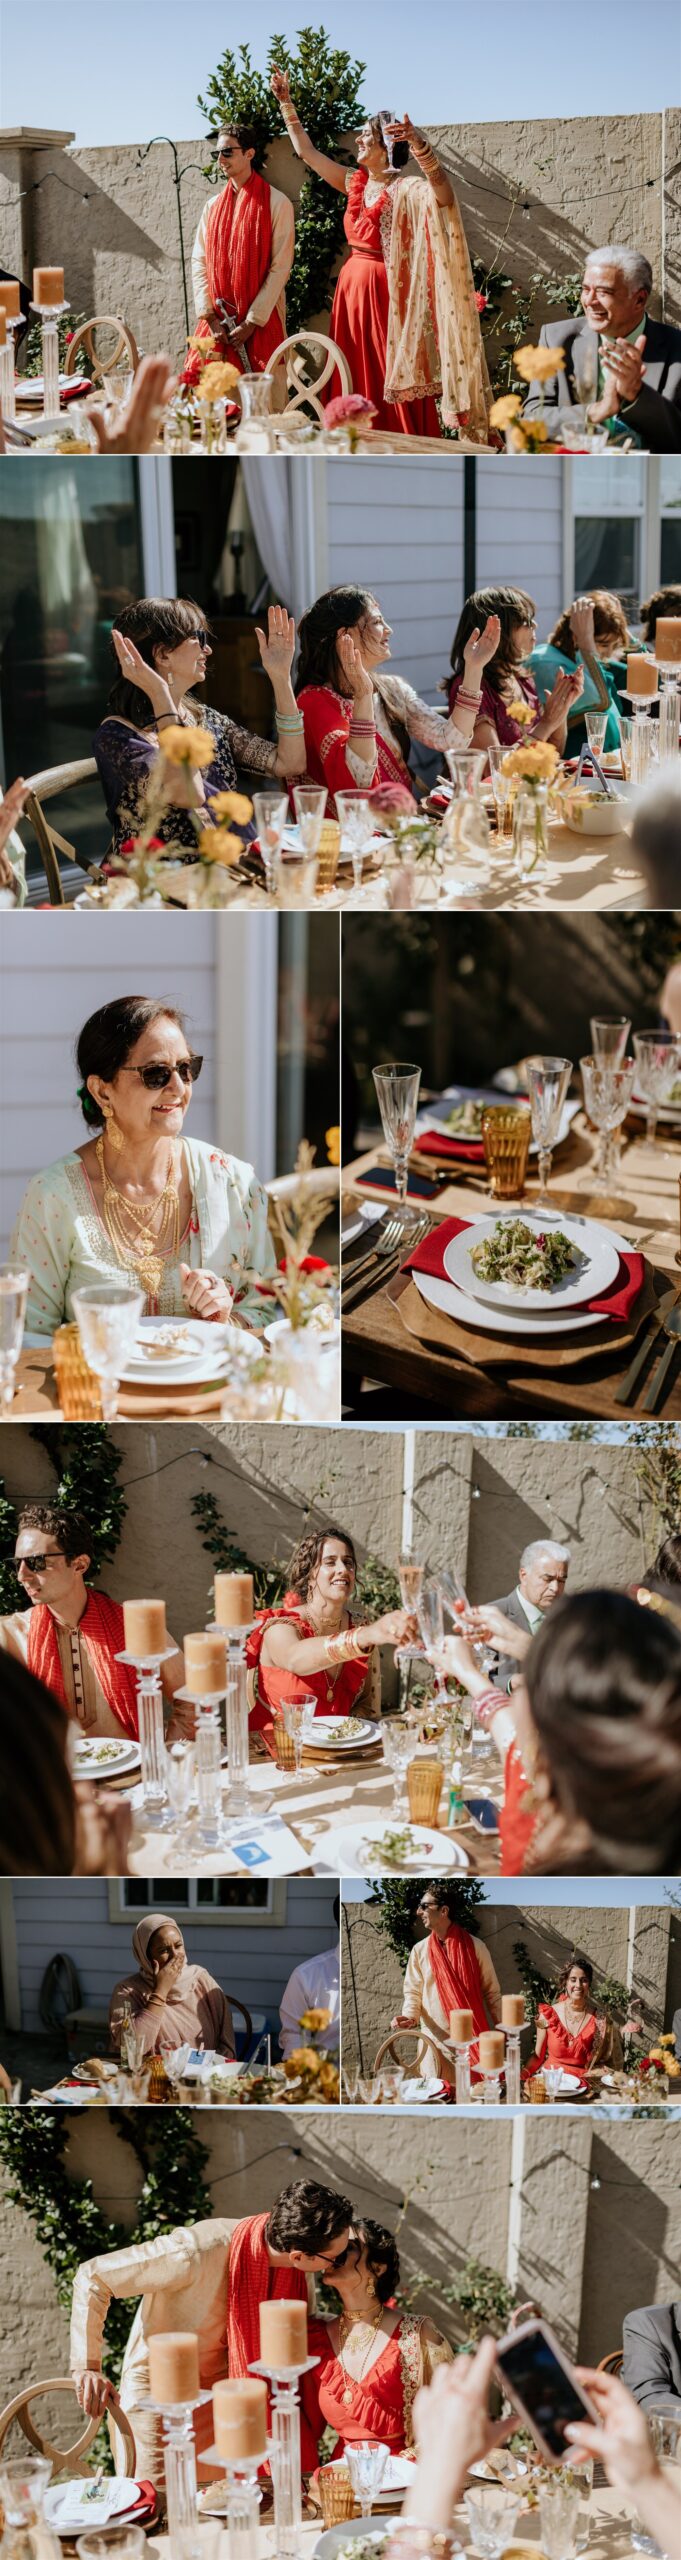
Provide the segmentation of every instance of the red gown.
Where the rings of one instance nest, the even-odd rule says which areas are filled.
[[[365,2377],[356,2383],[346,2372],[332,2348],[327,2331],[321,2323],[310,2323],[310,2353],[320,2357],[317,2373],[309,2378],[316,2386],[319,2434],[326,2424],[336,2430],[340,2440],[335,2452],[340,2455],[345,2445],[367,2440],[387,2444],[393,2454],[403,2454],[406,2444],[403,2372],[401,2343],[402,2321],[398,2321],[396,2328]]]
[[[578,2073],[583,2085],[593,2058],[594,2050],[599,2034],[599,2022],[594,2014],[590,2013],[577,2034],[572,2037],[551,2003],[541,2003],[538,2010],[538,2018],[546,2027],[546,2041],[542,2056],[536,2054],[528,2068],[532,2072],[540,2071],[543,2063]]]
[[[535,1828],[536,1818],[531,1785],[527,1778],[515,1740],[510,1745],[506,1755],[505,1768],[504,1800],[499,1822],[501,1850],[500,1872],[502,1876],[521,1876],[526,1872],[525,1862]]]
[[[389,193],[385,188],[369,207],[364,201],[368,175],[365,169],[354,171],[347,194],[344,229],[351,250],[337,281],[331,317],[330,335],[346,357],[351,371],[353,391],[372,400],[377,412],[374,425],[382,430],[440,438],[442,432],[436,403],[432,395],[412,401],[387,402],[384,395],[389,305],[388,281],[380,231],[381,216]],[[332,381],[326,398],[334,396],[336,385]]]
[[[258,1612],[255,1626],[246,1644],[246,1660],[252,1678],[249,1684],[253,1699],[249,1717],[250,1731],[264,1731],[286,1700],[294,1702],[314,1693],[316,1700],[315,1713],[326,1717],[350,1715],[365,1684],[369,1664],[366,1656],[349,1659],[336,1670],[300,1674],[262,1661],[262,1645],[268,1627],[284,1618],[295,1623],[299,1640],[312,1639],[316,1632],[312,1623],[306,1619],[303,1605],[295,1593],[287,1593],[280,1609]]]

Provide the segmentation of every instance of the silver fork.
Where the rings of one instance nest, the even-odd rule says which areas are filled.
[[[385,1232],[371,1259],[371,1263],[375,1268],[366,1263],[355,1284],[342,1293],[341,1311],[345,1312],[363,1293],[367,1282],[370,1290],[382,1277],[381,1265],[393,1262],[398,1266],[404,1250],[412,1250],[425,1239],[433,1223],[427,1214],[406,1230],[399,1220],[389,1222],[397,1228],[397,1235],[389,1242]]]
[[[397,1243],[401,1230],[401,1221],[395,1213],[390,1212],[378,1229],[375,1224],[368,1228],[366,1240],[362,1251],[354,1257],[348,1267],[347,1286],[351,1286],[389,1238],[389,1249]]]

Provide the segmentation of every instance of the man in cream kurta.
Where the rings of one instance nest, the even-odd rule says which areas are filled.
[[[398,2018],[392,2020],[393,2028],[418,2023],[426,2040],[417,2067],[419,2076],[441,2078],[451,2085],[455,2084],[455,2060],[450,2048],[451,2058],[443,2057],[441,2045],[449,2046],[449,2013],[444,2007],[435,1981],[430,1951],[433,1933],[444,1940],[451,1925],[451,1917],[446,1901],[438,1898],[446,1889],[426,1887],[420,1907],[420,1916],[425,1922],[427,1933],[411,1950],[405,1975],[402,2007]],[[471,1935],[471,1945],[478,1962],[482,1992],[490,2027],[499,2025],[501,2017],[501,1994],[499,1982],[488,1949],[480,1938]],[[428,2041],[429,2031],[437,2040],[436,2044]]]
[[[276,311],[280,322],[282,339],[286,334],[286,313],[285,294],[295,255],[295,223],[293,207],[290,200],[268,182],[272,240],[270,265],[243,318],[231,332],[234,350],[249,369],[249,339],[253,331],[263,329]],[[219,198],[211,196],[204,205],[195,237],[192,254],[192,284],[196,319],[205,319],[214,335],[218,336],[225,331],[225,318],[214,308],[209,287],[206,248],[206,236],[210,215]],[[247,185],[254,169],[255,155],[253,147],[244,147],[245,131],[224,127],[219,136],[219,166],[222,180],[236,192]],[[285,393],[283,374],[280,367],[278,373]]]
[[[121,1740],[122,1724],[107,1701],[79,1628],[87,1607],[88,1589],[85,1579],[91,1559],[87,1549],[86,1523],[49,1505],[31,1504],[20,1515],[14,1558],[18,1578],[32,1606],[47,1605],[54,1623],[67,1715],[77,1723],[84,1737],[109,1737]],[[29,1658],[31,1607],[0,1617],[0,1648],[27,1665]],[[163,1687],[168,1701],[184,1681],[184,1657],[179,1649],[162,1666]],[[177,1738],[183,1725],[182,1708],[173,1712],[172,1738]]]

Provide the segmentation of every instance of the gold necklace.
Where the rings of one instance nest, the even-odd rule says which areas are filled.
[[[135,1276],[148,1297],[157,1298],[165,1262],[179,1259],[180,1223],[179,1196],[172,1155],[170,1171],[162,1193],[138,1204],[123,1199],[107,1172],[104,1157],[104,1132],[96,1142],[95,1152],[101,1175],[103,1191],[102,1211],[103,1219],[117,1262]],[[126,1231],[126,1219],[135,1231],[132,1237]]]
[[[336,1669],[331,1671],[325,1670],[323,1674],[326,1685],[326,1702],[329,1706],[333,1704],[336,1686],[346,1667],[346,1663],[341,1663]],[[324,1640],[323,1631],[321,1631],[321,1641]],[[342,1629],[337,1632],[342,1632]]]
[[[341,2396],[344,2406],[351,2406],[355,2391],[363,2379],[374,2338],[382,2320],[384,2306],[379,2304],[377,2316],[373,2322],[356,2321],[342,2313],[339,2325],[339,2347],[338,2360],[342,2370],[349,2377]],[[350,2378],[344,2359],[344,2348],[351,2333],[354,2328],[370,2331],[366,2355],[357,2376]]]

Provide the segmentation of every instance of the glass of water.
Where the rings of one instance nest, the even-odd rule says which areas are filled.
[[[328,795],[326,787],[309,785],[294,786],[293,795],[294,808],[302,847],[307,855],[318,856],[322,828],[326,810]]]
[[[29,1274],[10,1264],[0,1264],[0,1404],[4,1410],[11,1406],[15,1390],[15,1374],[23,1338]]]
[[[344,2456],[354,2493],[360,2504],[362,2518],[366,2520],[371,2514],[374,2500],[381,2488],[388,2460],[389,2448],[381,2444],[369,2441],[346,2446]]]
[[[484,2484],[478,2484],[464,2493],[464,2503],[467,2513],[472,2545],[480,2560],[500,2560],[512,2541],[521,2505],[520,2493],[504,2486],[495,2487]]]
[[[361,888],[364,859],[373,831],[373,816],[369,794],[342,790],[336,793],[336,806],[341,829],[341,853],[351,853],[355,889]]]
[[[608,711],[595,713],[588,711],[585,716],[585,722],[589,746],[596,757],[600,757],[603,750],[608,720]]]
[[[545,2560],[572,2560],[577,2548],[576,2537],[577,2523],[581,2502],[581,2494],[574,2468],[558,2469],[549,2479],[542,2480],[538,2494],[541,2542]]]
[[[73,1305],[84,1354],[89,1367],[99,1379],[103,1419],[106,1423],[115,1420],[119,1385],[134,1349],[145,1302],[143,1291],[112,1280],[87,1286],[73,1293]]]

